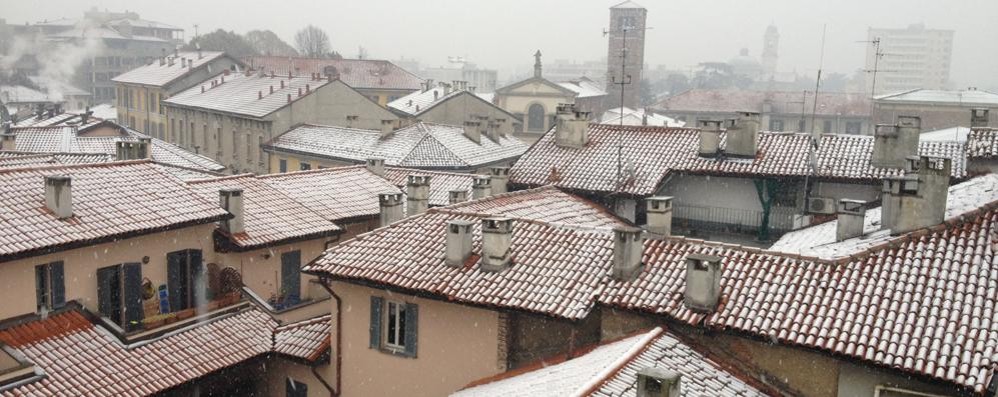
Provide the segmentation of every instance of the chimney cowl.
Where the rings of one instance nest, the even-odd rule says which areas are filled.
[[[751,158],[755,158],[757,152],[758,142],[758,135],[760,127],[759,113],[749,112],[742,112],[727,131],[727,141],[725,154],[732,157]]]
[[[482,238],[482,247],[481,270],[489,272],[496,272],[501,271],[509,267],[512,261],[511,249],[512,243],[513,222],[510,218],[500,217],[490,217],[482,220],[481,224]]]
[[[866,206],[867,202],[859,200],[847,199],[840,199],[837,207],[836,236],[836,241],[839,242],[852,238],[862,236],[864,233]]]
[[[367,158],[365,161],[365,166],[367,170],[376,175],[383,177],[385,176],[385,159],[381,158]]]
[[[679,397],[682,393],[681,380],[682,376],[680,373],[656,367],[648,367],[640,369],[637,373],[637,384],[636,397]]]
[[[651,239],[659,240],[671,235],[672,214],[673,210],[672,205],[673,197],[669,196],[654,196],[646,199],[646,215],[647,223],[646,227]]]
[[[387,138],[391,136],[394,130],[394,120],[386,119],[381,120],[380,138],[383,139]]]
[[[720,296],[721,257],[701,254],[689,254],[686,259],[687,268],[685,278],[684,305],[692,311],[704,313],[709,313],[716,310]]]
[[[227,211],[232,217],[221,222],[221,229],[231,235],[237,234],[245,232],[244,223],[244,211],[243,190],[239,188],[223,188],[219,190],[220,198],[220,204],[221,208]]]
[[[464,202],[468,200],[468,195],[466,190],[456,189],[458,190],[449,190],[449,204],[456,204]]]
[[[407,215],[412,216],[420,214],[424,212],[428,209],[428,204],[430,188],[430,175],[409,175],[406,188],[407,202]]]
[[[384,193],[378,195],[380,212],[380,226],[383,227],[400,220],[404,218],[403,209],[403,193]]]
[[[699,155],[702,157],[715,157],[719,154],[720,132],[722,121],[718,120],[699,120],[700,129],[699,130]]]
[[[488,197],[493,194],[491,181],[491,177],[484,175],[475,175],[473,178],[472,193],[473,191],[473,199],[480,199]]]
[[[922,156],[907,160],[905,175],[885,178],[883,183],[881,217],[881,228],[890,230],[895,235],[904,233],[942,223],[945,219],[952,160],[948,158]]]
[[[871,159],[871,166],[881,168],[902,168],[905,164],[907,156],[918,155],[919,137],[921,130],[919,117],[911,116],[898,116],[895,125],[876,125],[874,133],[874,144]]]
[[[458,219],[448,221],[446,227],[446,246],[445,261],[446,265],[454,267],[462,267],[471,255],[473,246],[472,234],[475,222],[465,220]]]
[[[464,122],[464,135],[469,139],[476,143],[481,143],[481,134],[480,127],[481,123],[478,121],[473,121],[469,120]]]
[[[588,132],[589,126],[589,112],[576,111],[575,104],[559,104],[557,108],[556,121],[555,142],[557,146],[569,148],[581,148],[587,145],[589,140]]]
[[[500,194],[508,192],[508,186],[510,171],[510,167],[490,167],[491,184],[492,194]]]
[[[627,281],[631,280],[638,275],[642,267],[642,261],[644,246],[644,237],[640,228],[625,226],[613,228],[613,236],[614,240],[613,251],[612,277],[617,280],[622,281]]]
[[[73,216],[72,192],[72,180],[70,176],[66,175],[49,175],[45,177],[45,203],[47,208],[59,219],[65,219]]]

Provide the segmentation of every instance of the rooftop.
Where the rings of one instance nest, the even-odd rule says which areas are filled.
[[[675,127],[684,127],[686,123],[666,116],[642,109],[632,109],[624,107],[622,108],[616,108],[607,110],[601,117],[600,122],[604,124],[620,124],[623,117],[623,125],[634,126],[652,126]]]
[[[576,98],[587,98],[604,96],[609,95],[603,88],[588,78],[581,78],[583,79],[560,82],[557,84],[578,94]]]
[[[538,186],[554,183],[565,188],[597,192],[619,192],[644,196],[653,194],[665,176],[673,172],[723,176],[804,177],[811,174],[809,155],[811,136],[801,133],[760,132],[757,156],[753,159],[722,159],[699,157],[699,130],[685,128],[650,127],[591,124],[589,128],[589,143],[582,149],[559,147],[555,142],[556,127],[549,131],[524,154],[511,169],[510,182],[530,186]],[[902,169],[879,168],[871,166],[873,136],[821,134],[817,156],[817,167],[812,177],[828,180],[874,183],[887,176],[901,175]],[[966,177],[966,162],[963,146],[955,142],[921,142],[919,155],[946,157],[953,160],[953,178]],[[625,169],[625,181],[617,185],[617,140],[623,140],[623,167],[633,168],[633,173]],[[721,133],[722,148],[726,134]]]
[[[625,226],[629,224],[600,205],[578,196],[563,191],[553,185],[549,186],[494,195],[484,199],[474,200],[448,206],[445,211],[457,213],[497,215],[516,218],[541,220],[545,222],[560,224],[568,224],[589,227],[604,227]],[[431,186],[434,181],[431,176]]]
[[[0,261],[56,250],[109,241],[120,238],[193,225],[211,223],[227,217],[227,213],[219,208],[216,200],[203,200],[182,182],[149,161],[130,161],[104,164],[0,169],[0,195],[3,199],[0,214]],[[72,177],[72,217],[59,220],[45,205],[45,191],[44,176],[65,175]],[[138,219],[134,214],[144,214]]]
[[[620,340],[602,344],[583,355],[559,362],[542,362],[537,368],[527,372],[520,370],[500,375],[494,380],[469,387],[451,395],[457,397],[488,396],[553,396],[576,395],[607,396],[636,396],[637,372],[648,367],[676,372],[682,375],[681,384],[683,395],[728,397],[739,396],[763,396],[767,395],[724,369],[710,359],[661,328],[657,328]]]
[[[768,103],[771,107],[771,111],[765,113],[799,115],[804,108],[809,114],[812,109],[819,115],[827,115],[851,117],[869,117],[871,105],[867,94],[857,93],[839,93],[823,92],[819,94],[818,107],[814,108],[814,95],[804,96],[798,91],[760,91],[691,89],[667,98],[655,104],[653,108],[667,113],[686,112],[701,112],[730,113],[750,111],[762,113],[764,104]]]
[[[375,89],[415,91],[421,89],[422,79],[389,61],[383,60],[357,59],[332,59],[298,58],[275,56],[254,56],[243,59],[251,68],[260,69],[267,73],[274,72],[280,75],[286,75],[290,72],[296,75],[310,75],[314,73],[318,73],[325,77],[329,72],[351,87],[357,89]]]
[[[151,60],[151,62],[114,77],[112,81],[120,83],[137,84],[160,87],[165,86],[187,75],[209,63],[224,56],[224,52],[212,51],[193,51],[169,54],[162,65],[158,59]]]
[[[451,170],[461,170],[486,166],[515,159],[526,151],[527,145],[512,136],[500,136],[498,141],[494,141],[483,134],[478,143],[465,136],[463,127],[421,122],[394,131],[386,138],[382,138],[380,131],[316,125],[300,125],[271,140],[264,145],[266,149],[284,152],[290,152],[334,160],[361,163],[370,158],[384,158],[386,165],[394,166]]]
[[[386,180],[370,172],[363,166],[351,166],[264,175],[257,178],[314,211],[329,221],[336,222],[370,216],[377,216],[380,212],[378,195],[384,193],[389,194],[402,192]]]
[[[286,74],[241,73],[230,73],[226,72],[215,76],[201,84],[180,92],[163,102],[168,105],[207,110],[257,118],[262,118],[280,109],[327,84],[332,83],[327,79],[314,79],[308,76],[298,76],[290,77]]]
[[[115,161],[115,157],[111,155],[98,153],[93,154],[87,153],[44,153],[8,152],[0,151],[0,168],[53,165],[91,164],[98,163],[105,163]]]
[[[903,103],[926,103],[945,104],[967,106],[998,106],[998,94],[987,91],[975,89],[961,90],[939,90],[918,89],[904,92],[881,95],[875,97],[875,101],[890,103],[896,102]]]
[[[449,192],[455,190],[461,190],[465,191],[468,198],[473,197],[473,181],[476,175],[467,173],[438,171],[431,171],[413,168],[391,167],[386,167],[385,178],[393,185],[405,191],[408,181],[408,176],[413,175],[426,175],[430,176],[429,197],[428,202],[429,206],[446,206],[450,204]]]
[[[402,112],[411,116],[418,116],[428,111],[437,105],[445,102],[453,98],[459,97],[463,94],[473,98],[479,99],[491,105],[492,103],[484,100],[481,97],[470,91],[455,89],[446,89],[442,87],[436,87],[424,91],[420,90],[409,94],[387,104],[389,108]],[[516,117],[499,108],[495,107],[514,120]]]

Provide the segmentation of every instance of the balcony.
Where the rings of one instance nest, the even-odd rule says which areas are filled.
[[[99,323],[111,331],[118,339],[127,344],[155,338],[174,330],[178,329],[210,319],[239,311],[249,306],[249,303],[242,300],[242,295],[238,292],[221,295],[215,299],[206,302],[196,307],[146,317],[140,322],[135,323],[123,328],[108,317],[99,317]]]

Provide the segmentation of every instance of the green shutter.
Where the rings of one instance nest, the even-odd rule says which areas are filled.
[[[405,309],[405,352],[408,357],[416,357],[417,352],[418,330],[418,305],[409,303],[407,303]]]
[[[53,309],[58,309],[65,306],[65,285],[64,268],[62,260],[49,264],[49,269],[51,292],[51,301]]]
[[[381,345],[382,312],[384,304],[382,297],[371,296],[370,323],[369,329],[370,337],[370,348],[378,349]]]

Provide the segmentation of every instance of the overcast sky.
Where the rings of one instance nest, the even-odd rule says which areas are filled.
[[[395,59],[402,57],[419,59],[423,65],[437,66],[445,63],[448,55],[466,56],[469,60],[505,73],[515,69],[525,70],[533,64],[532,53],[539,48],[547,59],[595,60],[606,56],[606,39],[602,36],[613,1],[581,0],[357,0],[287,0],[259,3],[243,0],[47,0],[42,8],[35,2],[7,2],[2,13],[10,24],[79,16],[89,7],[137,11],[144,18],[173,24],[187,29],[189,38],[196,23],[202,32],[221,28],[241,33],[254,29],[270,29],[290,43],[295,30],[311,22],[330,33],[334,49],[349,57],[356,56],[358,46],[364,46],[372,58]],[[781,32],[779,69],[813,75],[818,66],[822,26],[828,24],[824,66],[826,72],[852,73],[863,67],[865,38],[867,27],[904,27],[913,23],[925,23],[927,28],[955,29],[952,79],[960,86],[998,87],[998,0],[754,0],[637,0],[648,9],[648,25],[652,27],[646,42],[646,62],[653,67],[660,64],[682,70],[703,61],[725,61],[738,54],[739,48],[748,48],[752,56],[760,55],[763,31],[772,22]]]

